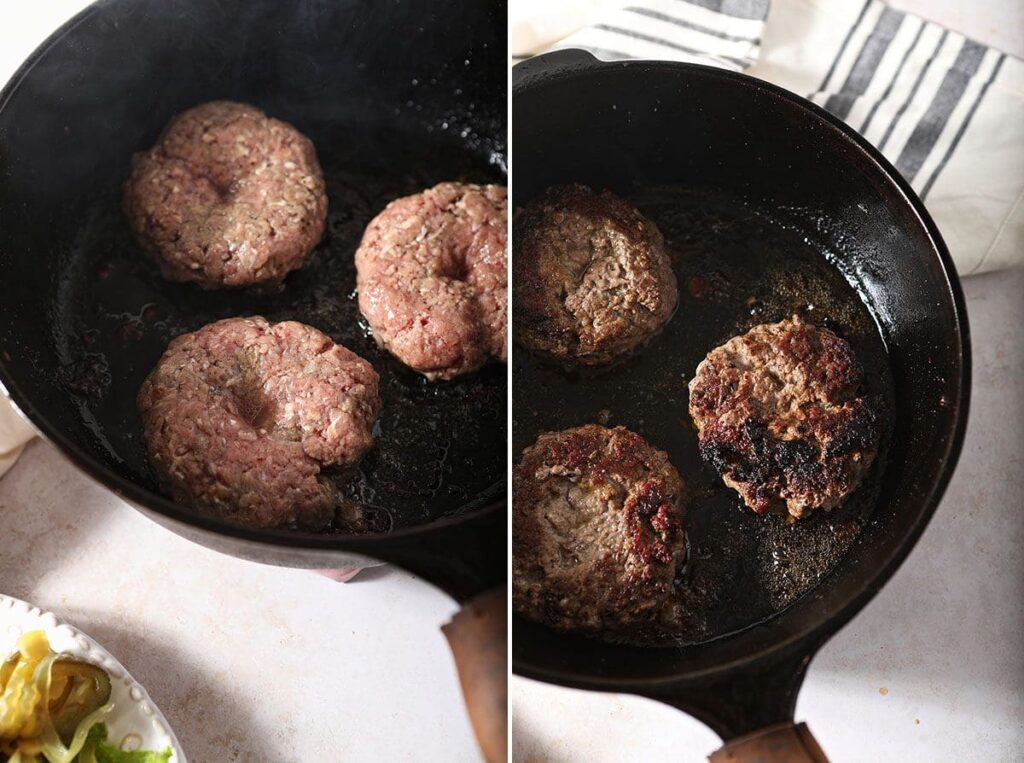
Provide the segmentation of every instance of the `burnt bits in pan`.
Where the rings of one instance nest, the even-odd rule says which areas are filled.
[[[505,182],[503,175],[487,154],[445,135],[376,128],[355,133],[341,125],[302,126],[316,144],[325,177],[329,208],[325,233],[300,270],[291,273],[280,288],[208,292],[189,284],[171,283],[143,256],[121,211],[118,183],[97,191],[96,199],[60,269],[61,279],[52,308],[55,318],[54,349],[64,369],[58,382],[76,402],[94,451],[114,470],[158,493],[158,480],[148,461],[134,396],[173,338],[221,319],[260,314],[272,322],[294,320],[313,326],[371,363],[380,376],[381,408],[372,446],[356,466],[324,469],[322,473],[340,496],[334,519],[325,532],[381,531],[419,524],[479,507],[504,493],[506,461],[506,374],[504,365],[492,363],[453,382],[430,383],[377,346],[360,314],[356,299],[355,250],[369,221],[391,201],[452,178],[473,183]]]
[[[854,286],[834,263],[838,255],[827,237],[818,233],[813,214],[797,210],[785,212],[714,191],[667,186],[636,189],[624,196],[662,231],[680,288],[678,313],[644,348],[611,367],[566,369],[542,355],[520,351],[513,358],[513,453],[522,453],[542,432],[567,429],[590,421],[629,428],[665,451],[687,485],[686,535],[689,552],[659,631],[602,634],[608,640],[658,646],[700,643],[765,621],[814,587],[836,566],[870,520],[892,424],[893,390],[884,341],[870,312]],[[709,350],[755,326],[789,319],[795,314],[808,323],[827,328],[848,343],[863,368],[862,395],[877,401],[879,455],[861,484],[845,502],[829,512],[819,511],[793,525],[781,514],[758,515],[745,508],[713,467],[702,460],[696,431],[688,412],[688,381]]]

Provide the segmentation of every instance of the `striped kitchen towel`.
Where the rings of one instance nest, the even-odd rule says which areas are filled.
[[[631,4],[612,3],[552,47],[586,49],[603,60],[662,59],[709,64],[754,75],[806,96],[847,122],[883,152],[922,197],[941,230],[961,273],[966,275],[1024,263],[1024,62],[876,0],[859,3],[846,0],[628,0]],[[513,49],[518,59],[551,46],[533,31],[540,27],[513,23]]]

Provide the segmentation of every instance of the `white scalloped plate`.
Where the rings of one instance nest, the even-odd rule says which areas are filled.
[[[26,631],[44,630],[54,651],[69,654],[101,667],[109,674],[111,681],[113,710],[104,720],[107,725],[110,741],[127,750],[147,749],[160,750],[170,747],[173,752],[171,763],[188,763],[179,743],[164,716],[151,700],[143,687],[131,677],[121,664],[101,646],[79,630],[59,620],[53,613],[45,612],[25,602],[0,594],[0,662],[15,651],[17,638]]]

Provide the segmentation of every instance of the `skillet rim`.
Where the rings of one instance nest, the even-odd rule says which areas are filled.
[[[251,545],[298,551],[323,552],[339,551],[361,553],[373,557],[375,549],[384,550],[394,538],[395,544],[478,522],[507,508],[507,472],[494,484],[495,498],[479,499],[483,505],[468,510],[456,509],[457,513],[422,523],[398,528],[387,533],[362,535],[322,534],[236,525],[180,506],[164,496],[147,490],[102,465],[50,423],[13,382],[4,360],[0,356],[0,394],[25,421],[30,424],[40,438],[56,448],[79,471],[102,485],[144,515],[154,513],[212,536],[225,536]],[[65,38],[94,15],[114,5],[117,0],[96,0],[65,21],[31,52],[0,90],[0,112],[4,111],[24,81],[43,57]],[[501,482],[506,482],[505,491],[501,490]]]
[[[917,543],[938,507],[961,455],[968,420],[972,373],[969,323],[964,296],[954,262],[935,223],[912,187],[880,152],[853,129],[820,106],[784,88],[746,74],[700,64],[642,59],[606,62],[581,49],[562,49],[530,58],[513,66],[513,114],[516,98],[525,91],[559,80],[591,76],[614,68],[633,69],[638,77],[653,73],[682,77],[704,77],[721,80],[723,87],[747,88],[794,105],[852,147],[864,169],[882,178],[921,226],[939,263],[945,291],[951,302],[954,327],[951,338],[959,347],[959,393],[955,408],[950,406],[955,418],[952,426],[943,428],[950,435],[941,464],[915,520],[908,526],[898,546],[881,565],[868,569],[862,580],[860,590],[842,599],[829,615],[787,637],[774,640],[745,655],[688,670],[678,670],[656,677],[624,678],[558,670],[526,662],[515,650],[515,623],[527,623],[513,612],[512,672],[525,678],[581,689],[628,692],[651,696],[734,673],[743,668],[796,653],[809,657],[866,606],[897,571]],[[701,644],[661,650],[677,653],[694,647],[719,643],[749,632],[756,624]],[[823,580],[787,607],[769,617],[769,624],[822,586]],[[642,648],[600,643],[601,649],[612,651]],[[556,638],[570,640],[582,637],[552,632]],[[845,564],[845,558],[825,578],[831,577]],[[530,627],[545,627],[529,622]]]

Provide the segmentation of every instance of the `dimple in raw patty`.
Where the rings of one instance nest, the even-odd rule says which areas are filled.
[[[279,283],[292,270],[299,268],[324,233],[327,203],[324,181],[312,143],[289,124],[270,118],[253,106],[217,100],[198,106],[175,117],[152,149],[135,155],[124,193],[124,209],[140,242],[169,280],[194,282],[205,288],[232,287]]]
[[[174,339],[141,388],[137,400],[151,462],[176,499],[237,523],[263,527],[290,525],[319,529],[331,521],[335,500],[332,490],[319,479],[323,466],[353,464],[372,446],[372,428],[379,412],[378,376],[370,364],[316,329],[297,322],[268,323],[263,317],[225,319]]]
[[[625,429],[588,425],[573,429],[542,434],[534,445],[526,449],[513,472],[513,606],[518,613],[563,631],[617,631],[655,622],[667,603],[686,552],[682,525],[684,484],[664,452],[654,449],[640,436]]]
[[[421,193],[393,201],[369,224],[355,256],[360,309],[371,327],[376,341],[409,367],[431,379],[448,379],[477,370],[490,358],[506,360],[507,294],[507,209],[506,188],[495,185],[475,185],[449,182],[440,184]]]
[[[513,293],[515,338],[522,346],[565,362],[584,365],[604,365],[632,351],[656,334],[671,316],[678,299],[677,282],[659,229],[628,203],[608,191],[596,194],[582,184],[550,188],[514,217]]]
[[[798,519],[817,509],[833,509],[857,488],[878,452],[880,433],[878,401],[862,394],[863,370],[848,343],[828,330],[808,324],[796,316],[789,320],[757,326],[708,353],[689,385],[689,411],[697,426],[702,456],[719,470],[725,483],[736,490],[748,506],[758,513],[779,509]]]

